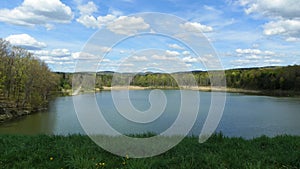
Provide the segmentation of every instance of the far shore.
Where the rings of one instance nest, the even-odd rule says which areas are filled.
[[[235,92],[252,93],[259,93],[262,91],[254,90],[250,90],[234,88],[222,87],[201,86],[192,86],[176,87],[158,87],[152,86],[148,87],[134,86],[113,86],[111,87],[105,86],[104,85],[102,89],[97,89],[96,87],[96,91],[105,90],[103,91],[118,90],[141,90],[158,89],[177,89],[194,90],[205,91],[209,92],[210,91],[227,92]]]
[[[118,90],[150,90],[154,89],[169,90],[180,90],[178,89],[187,90],[195,90],[207,92],[220,92],[239,93],[252,94],[257,95],[278,96],[289,97],[296,96],[300,96],[300,92],[299,91],[295,91],[273,90],[255,90],[236,88],[222,87],[202,86],[193,86],[175,87],[171,87],[151,86],[147,87],[137,86],[114,86],[110,87],[108,86],[104,86],[101,88],[95,88],[94,90],[88,89],[90,90],[82,90],[77,94],[82,93],[89,93],[105,91]],[[78,95],[73,93],[71,89],[67,90],[62,90],[63,95]]]

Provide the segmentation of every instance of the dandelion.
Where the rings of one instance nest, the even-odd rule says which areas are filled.
[[[51,161],[55,158],[52,157],[50,157],[50,161]]]
[[[124,161],[121,163],[124,165],[126,165],[126,162]]]
[[[126,158],[128,161],[129,157],[126,153]]]
[[[104,168],[105,164],[104,161],[102,164],[100,161],[99,166],[103,166]],[[97,165],[97,164],[96,163],[96,165]]]

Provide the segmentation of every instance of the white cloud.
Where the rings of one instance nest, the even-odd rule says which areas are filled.
[[[16,7],[13,9],[1,9],[0,12],[0,21],[16,25],[29,26],[41,25],[46,27],[48,29],[53,28],[53,25],[48,23],[69,23],[73,18],[73,14],[70,7],[64,4],[59,0],[24,0],[24,1],[20,6]]]
[[[283,20],[273,21],[268,23],[264,25],[264,34],[267,35],[284,35],[288,38],[285,39],[288,41],[292,41],[298,38],[295,37],[300,37],[300,19],[286,19],[288,20]]]
[[[236,49],[235,51],[237,54],[237,56],[244,56],[248,59],[261,59],[262,57],[266,58],[267,57],[274,56],[275,54],[275,52],[267,50],[263,51],[258,49]]]
[[[131,61],[139,61],[137,62],[144,61],[148,61],[148,58],[145,56],[133,56],[129,58]]]
[[[178,56],[181,54],[179,52],[175,51],[166,50],[166,55],[169,56]]]
[[[104,58],[100,61],[103,62],[111,62],[111,60],[109,59]]]
[[[182,54],[186,56],[189,55],[190,55],[190,51],[183,51]]]
[[[183,47],[178,45],[179,44],[169,44],[168,46],[171,48],[181,50],[185,49]]]
[[[263,57],[258,55],[253,54],[251,55],[249,55],[244,58],[249,59],[261,59]]]
[[[45,43],[37,41],[36,39],[27,34],[17,34],[15,35],[11,35],[4,39],[8,41],[13,45],[23,47],[30,50],[35,50],[39,49],[44,48],[47,46]]]
[[[268,59],[270,60],[265,60],[264,62],[272,65],[273,64],[278,64],[282,62],[282,60],[278,59]]]
[[[239,60],[235,60],[231,61],[231,65],[232,64],[235,66],[243,66],[250,65],[255,63],[256,65],[257,61],[253,61],[245,59],[237,59]]]
[[[100,27],[109,23],[114,22],[112,21],[116,20],[116,16],[109,14],[105,16],[98,16],[97,19],[98,23],[99,21]]]
[[[198,32],[200,31],[204,33],[211,32],[213,31],[213,28],[209,26],[200,24],[201,23],[195,22],[188,22],[184,24],[182,24],[179,26],[187,31],[192,32]]]
[[[184,57],[182,60],[185,62],[189,63],[193,63],[198,62],[198,59],[190,56],[187,57]]]
[[[300,1],[296,0],[241,0],[239,5],[245,6],[245,11],[247,14],[258,13],[265,16],[274,17],[280,17],[287,18],[300,17],[300,10],[299,5],[300,7]]]
[[[121,13],[123,12],[110,8],[109,10],[109,14],[102,16],[95,17],[92,13],[97,12],[98,9],[94,2],[90,1],[88,3],[83,5],[79,5],[78,8],[80,12],[80,17],[75,20],[88,28],[94,28],[92,29],[100,28],[104,26],[106,26],[108,30],[109,30],[115,33],[120,34],[130,35],[136,33],[140,30],[144,30],[149,28],[149,24],[145,23],[142,17],[137,17],[119,16],[123,14]]]
[[[275,55],[275,52],[269,51],[264,51],[264,54],[269,55]]]
[[[291,42],[293,42],[300,41],[300,38],[292,37],[288,37],[287,36],[286,41]]]
[[[78,8],[80,12],[81,15],[92,15],[95,11],[96,13],[98,9],[97,6],[93,3],[95,2],[89,1],[87,4],[83,5],[79,5]]]
[[[90,28],[94,28],[94,29],[99,27],[99,24],[97,20],[94,16],[88,15],[84,15],[82,16],[81,16],[77,19],[75,20],[78,22],[85,26],[85,27]]]
[[[263,25],[264,30],[264,34],[268,36],[277,35],[284,37],[286,41],[292,42],[294,41],[298,41],[300,37],[300,1],[298,0],[244,0],[240,0],[240,5],[245,7],[245,14],[252,14],[264,17],[271,18],[269,19],[273,20]]]
[[[80,23],[88,28],[92,28],[97,29],[95,28],[100,28],[105,25],[109,23],[110,23],[116,19],[117,18],[113,15],[109,14],[105,16],[98,16],[96,19],[94,16],[90,15],[83,15],[76,19],[76,21]]]
[[[70,56],[71,54],[71,52],[67,49],[54,49],[52,50],[41,50],[31,51],[35,54],[33,55],[42,56],[48,56],[57,57],[61,57]]]
[[[152,56],[152,59],[159,60],[163,60],[163,61],[165,60],[174,61],[179,59],[175,57],[169,57],[165,55],[156,55],[156,54]]]
[[[230,64],[234,66],[235,67],[254,67],[271,66],[275,66],[279,65],[284,62],[281,59],[286,56],[282,53],[274,52],[269,50],[251,49],[236,49],[235,51],[238,57],[239,55],[240,59],[235,59],[230,61]]]
[[[258,49],[236,49],[236,53],[241,54],[260,54],[263,52]]]
[[[141,30],[145,30],[149,28],[150,27],[149,24],[145,23],[143,18],[139,17],[132,17],[124,16],[120,16],[120,17],[111,22],[107,24],[107,28],[111,31],[118,34],[130,35],[136,33]]]
[[[74,52],[76,53],[72,53],[71,56],[73,59],[80,60],[88,60],[93,61],[97,60],[100,61],[101,59],[101,57],[95,55],[90,53],[84,52]]]
[[[97,49],[99,49],[99,51],[104,53],[109,52],[113,49],[112,48],[104,46],[97,46]]]
[[[88,14],[83,14],[78,18],[75,20],[80,23],[86,27],[95,29],[97,28],[101,28],[104,26],[106,26],[108,30],[118,34],[130,35],[138,32],[139,31],[148,29],[150,27],[149,24],[145,23],[142,17],[132,17],[124,16],[116,17],[116,15],[109,14],[105,16],[99,16],[96,18],[95,16]]]
[[[72,53],[67,49],[55,49],[51,50],[34,50],[29,52],[32,52],[34,57],[39,59],[43,61],[48,64],[55,65],[61,65],[73,63],[74,66],[75,62],[75,61],[73,57],[71,57]]]

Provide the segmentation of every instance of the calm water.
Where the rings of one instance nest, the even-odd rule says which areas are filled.
[[[284,134],[296,135],[300,135],[300,98],[284,98],[261,96],[227,93],[225,109],[222,118],[216,131],[220,131],[227,136],[240,136],[246,138],[250,138],[263,135],[272,136]],[[85,134],[77,118],[74,108],[72,97],[78,97],[75,99],[82,99],[83,109],[88,113],[94,110],[89,107],[88,99],[94,96],[88,94],[68,97],[59,97],[52,101],[47,111],[35,114],[19,119],[15,121],[0,125],[0,134],[14,133],[21,134],[54,134],[65,135],[77,133]],[[111,126],[118,131],[122,133],[139,133],[150,132],[161,133],[170,127],[176,119],[180,108],[180,91],[176,90],[164,90],[167,101],[165,110],[159,118],[150,123],[142,124],[132,122],[126,119],[118,113],[113,103],[111,92],[107,91],[96,94],[96,99],[101,111]],[[209,92],[199,92],[200,98],[200,107],[198,117],[189,135],[198,135],[202,128],[209,109],[211,96]],[[135,108],[141,111],[149,109],[150,105],[148,97],[151,90],[138,90],[134,91],[130,91],[130,95],[131,101]],[[119,97],[123,95],[123,91],[119,91]]]

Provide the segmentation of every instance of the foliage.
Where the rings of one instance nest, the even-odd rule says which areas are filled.
[[[14,102],[17,107],[40,107],[47,101],[51,91],[57,87],[58,77],[57,75],[51,72],[45,63],[39,60],[34,58],[31,53],[22,48],[10,45],[7,41],[0,39],[0,94],[7,100]]]
[[[294,65],[295,66],[279,67],[271,67],[259,68],[243,69],[239,69],[227,70],[226,72],[227,86],[237,88],[251,89],[262,90],[295,90],[300,91],[300,66]]]
[[[267,90],[274,91],[272,90],[293,91],[300,91],[300,66],[294,65],[295,66],[277,67],[273,67],[238,69],[231,69],[225,71],[225,75],[227,87],[234,88],[257,90]],[[192,74],[197,85],[200,86],[210,86],[211,84],[209,73],[204,71],[193,71],[191,72],[183,72],[167,74],[168,73],[152,73],[150,72],[134,74],[128,73],[100,72],[98,72],[95,81],[95,87],[100,89],[104,86],[119,85],[123,85],[128,84],[136,86],[149,87],[167,87],[175,88],[179,85],[183,86],[187,86],[193,84],[190,75]],[[68,88],[72,86],[71,80],[72,78],[72,74],[64,73],[59,73],[64,75],[62,80],[61,87],[68,86]]]
[[[0,135],[0,168],[6,169],[7,168],[79,168],[77,169],[86,168],[209,168],[289,168],[300,168],[300,136],[279,136],[272,138],[264,136],[250,140],[246,140],[241,138],[228,138],[218,134],[213,136],[206,142],[199,145],[197,137],[188,137],[172,149],[158,156],[140,159],[134,159],[126,157],[120,157],[112,154],[100,148],[86,136],[75,135],[67,136],[48,136],[44,135],[30,136]]]

